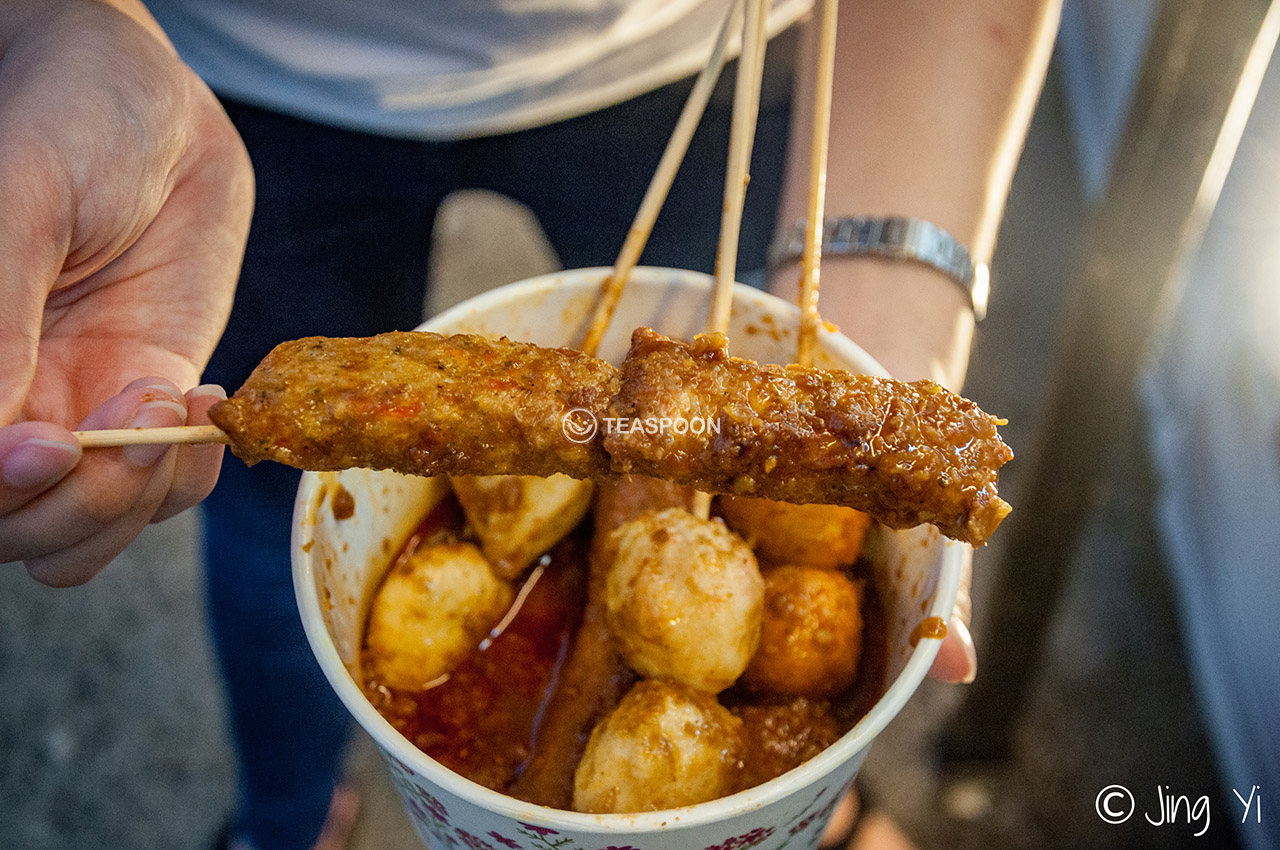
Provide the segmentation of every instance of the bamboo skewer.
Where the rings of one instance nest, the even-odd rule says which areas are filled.
[[[753,144],[758,115],[765,49],[768,6],[766,0],[747,0],[742,49],[735,84],[725,188],[719,243],[717,250],[713,298],[708,317],[707,333],[727,333],[731,314],[733,288],[736,278],[737,255]],[[710,515],[711,494],[696,492],[690,512],[703,520]]]
[[[798,340],[797,363],[806,367],[812,366],[820,320],[818,310],[819,280],[824,217],[825,195],[835,55],[838,0],[822,0],[820,14],[819,48],[814,95],[807,218],[799,299],[800,317]]]
[[[763,71],[765,24],[768,8],[766,0],[748,0],[741,55],[736,79],[721,225],[715,268],[715,288],[707,326],[707,332],[727,333],[731,311],[732,289],[736,276],[737,254],[753,143],[757,120]]]
[[[725,63],[725,52],[732,33],[739,25],[745,0],[735,0],[729,8],[708,61],[696,80],[645,194],[612,270],[604,284],[587,332],[580,347],[585,353],[594,356],[607,329],[630,274],[638,262],[671,187]]]
[[[229,444],[230,440],[224,432],[215,425],[148,428],[120,429],[107,429],[72,432],[83,448],[118,447],[134,445],[159,444],[177,445],[194,444]]]

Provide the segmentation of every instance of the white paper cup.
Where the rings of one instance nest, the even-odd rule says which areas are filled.
[[[662,812],[603,815],[575,813],[525,803],[480,786],[443,767],[403,738],[366,700],[359,685],[358,657],[365,613],[382,574],[425,512],[448,491],[443,481],[364,470],[305,474],[297,497],[293,530],[293,579],[304,626],[319,663],[338,695],[379,747],[418,834],[433,848],[559,848],[563,850],[735,850],[815,847],[830,813],[849,788],[872,740],[899,711],[927,673],[941,642],[923,638],[913,647],[910,634],[925,616],[949,618],[955,601],[965,547],[928,527],[874,535],[875,578],[885,613],[888,650],[885,694],[844,737],[805,764],[763,785],[711,802]],[[478,333],[555,346],[573,345],[581,338],[607,269],[581,269],[543,276],[497,289],[452,308],[421,326],[430,331]],[[599,354],[620,362],[634,327],[645,325],[687,340],[704,328],[712,283],[706,275],[680,270],[639,267],[633,274]],[[794,357],[798,309],[763,292],[739,285],[735,291],[730,333],[732,354],[784,364]],[[881,367],[846,337],[824,330],[820,335],[817,365],[883,375]],[[354,516],[336,519],[329,498],[339,484],[354,496]]]

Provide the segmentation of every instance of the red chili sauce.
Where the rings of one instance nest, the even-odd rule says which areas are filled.
[[[588,521],[541,560],[517,598],[515,614],[497,636],[486,640],[441,683],[420,692],[396,691],[366,677],[364,690],[377,710],[423,752],[463,776],[498,791],[505,791],[528,764],[539,722],[567,654],[585,602]],[[863,594],[863,648],[855,680],[849,688],[827,701],[756,694],[739,684],[720,694],[721,702],[743,718],[748,742],[743,788],[766,781],[812,757],[850,729],[884,694],[888,661],[886,622],[876,591]],[[464,525],[460,508],[451,496],[425,519],[398,557],[407,558],[417,547],[460,539]],[[873,581],[870,564],[863,558],[846,570],[851,577]]]
[[[539,718],[565,656],[584,603],[586,553],[579,536],[574,535],[555,547],[531,572],[517,598],[518,609],[503,628],[500,624],[455,670],[432,688],[416,692],[396,691],[366,677],[364,689],[371,702],[395,728],[422,751],[454,771],[494,790],[503,790],[519,774],[529,757]],[[450,498],[426,518],[399,557],[408,557],[416,547],[459,537],[462,512]]]

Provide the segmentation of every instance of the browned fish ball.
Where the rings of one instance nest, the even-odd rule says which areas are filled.
[[[850,579],[841,572],[812,567],[787,565],[765,572],[765,600],[760,643],[744,674],[745,681],[754,690],[783,695],[822,697],[834,695],[853,684],[861,651],[863,624],[861,609],[863,585]]]
[[[837,505],[814,504],[800,505],[757,498],[726,496],[720,499],[720,509],[727,524],[745,540],[762,560],[774,564],[791,564],[833,569],[854,563],[860,552],[872,519],[863,512]]]
[[[579,812],[618,813],[662,810],[697,804],[732,794],[740,783],[743,723],[712,697],[676,682],[646,679],[636,684],[613,711],[595,726],[575,775],[573,806]]]
[[[707,693],[717,693],[733,684],[745,669],[758,643],[764,585],[753,552],[719,520],[702,519],[678,508],[646,512],[611,533],[616,554],[604,579],[607,621],[623,659],[641,676],[676,680]]]

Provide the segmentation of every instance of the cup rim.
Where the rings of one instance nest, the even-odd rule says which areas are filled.
[[[306,635],[324,675],[358,723],[387,753],[419,775],[473,805],[519,821],[540,823],[586,833],[651,832],[716,823],[764,807],[817,780],[867,747],[904,706],[926,676],[941,645],[941,638],[920,638],[903,669],[868,712],[836,742],[795,769],[762,784],[719,799],[680,808],[649,812],[606,814],[581,813],[524,802],[475,783],[434,760],[408,741],[377,711],[347,670],[325,624],[315,577],[314,558],[303,548],[303,526],[307,508],[323,481],[322,473],[304,472],[295,503],[291,537],[292,570],[296,599]],[[596,286],[611,269],[589,268],[554,272],[492,289],[448,309],[419,326],[418,331],[455,323],[469,314],[481,313],[517,295],[536,295],[567,286]],[[942,549],[937,585],[932,604],[923,616],[950,620],[958,591],[967,544],[939,536]],[[653,285],[674,282],[710,290],[710,276],[687,270],[637,266],[628,284]],[[760,290],[737,283],[734,290],[734,305],[750,303],[793,323],[798,322],[799,307]],[[887,375],[883,368],[861,348],[837,331],[820,329],[820,343],[872,374]]]

